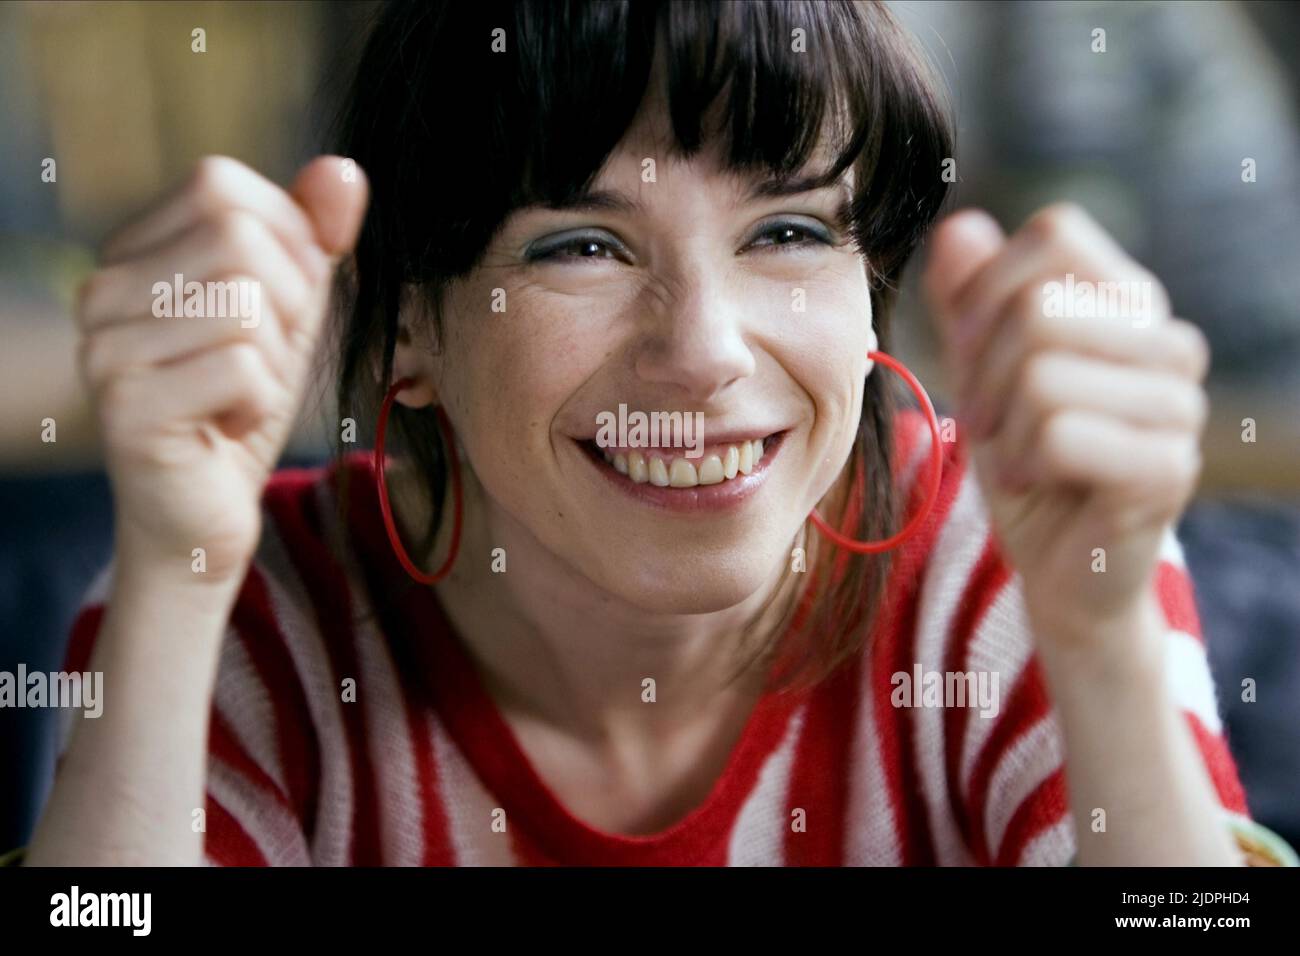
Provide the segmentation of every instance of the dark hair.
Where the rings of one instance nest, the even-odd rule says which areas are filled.
[[[865,257],[880,345],[887,350],[889,314],[903,264],[937,215],[945,194],[941,163],[952,154],[950,125],[925,64],[883,4],[862,2],[589,2],[392,2],[378,11],[340,120],[337,149],[365,169],[373,191],[342,307],[337,395],[340,412],[371,422],[385,387],[372,376],[377,361],[386,383],[391,375],[403,286],[410,284],[425,291],[436,333],[445,286],[473,269],[510,212],[524,205],[562,201],[588,187],[631,125],[651,82],[656,45],[661,43],[674,155],[690,157],[717,136],[729,169],[784,177],[804,169],[826,136],[836,158],[822,178],[829,184],[852,165],[857,170],[849,224],[853,246]],[[809,570],[804,587],[822,590],[790,646],[797,648],[781,682],[825,676],[862,644],[878,608],[888,570],[889,555],[855,557],[832,574],[828,558]],[[887,538],[897,523],[891,456],[894,385],[882,374],[869,375],[851,468],[865,480],[866,503],[853,533],[860,538]],[[447,482],[447,463],[433,413],[397,407],[392,422],[429,487],[434,504],[424,546],[436,540]],[[785,633],[794,615],[792,601],[777,630]],[[795,29],[803,30],[804,51],[796,50]]]

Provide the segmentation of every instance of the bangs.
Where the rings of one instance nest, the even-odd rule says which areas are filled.
[[[709,5],[679,3],[657,6],[585,5],[574,10],[581,22],[565,25],[544,14],[532,25],[545,32],[521,47],[539,59],[519,63],[526,75],[546,78],[520,96],[512,128],[524,130],[517,144],[526,162],[521,179],[521,202],[563,200],[587,186],[623,137],[656,78],[652,74],[656,53],[663,58],[665,91],[672,139],[662,146],[670,157],[691,158],[713,139],[722,140],[725,169],[740,173],[765,171],[779,177],[789,175],[811,163],[829,117],[842,117],[842,94],[854,86],[827,53],[835,24],[845,27],[844,8],[834,5],[801,3],[782,6],[744,3]],[[845,171],[862,143],[846,144],[842,125],[830,131],[836,157],[827,180]],[[567,27],[587,37],[582,59],[569,55],[564,45]],[[824,51],[816,56],[791,48],[796,45]],[[582,155],[570,148],[585,139]]]
[[[531,205],[561,205],[588,189],[628,131],[652,86],[662,81],[672,141],[661,145],[668,156],[691,158],[716,140],[725,170],[741,176],[810,176],[812,189],[832,183],[854,165],[854,194],[847,217],[852,240],[878,279],[890,279],[939,209],[944,193],[940,164],[950,153],[951,133],[918,57],[883,5],[797,0],[783,3],[618,2],[408,5],[385,11],[377,30],[396,34],[369,49],[398,50],[397,60],[360,71],[382,79],[368,90],[354,90],[370,115],[353,117],[351,141],[341,144],[369,172],[378,206],[398,218],[384,229],[387,251],[398,256],[403,281],[440,283],[471,271],[510,212]],[[397,147],[380,132],[397,128],[404,142]]]

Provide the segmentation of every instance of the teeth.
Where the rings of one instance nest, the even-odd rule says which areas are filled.
[[[688,460],[681,458],[676,458],[672,462],[669,474],[671,486],[679,488],[693,487],[699,483],[695,467]]]
[[[748,475],[753,469],[754,462],[753,457],[753,442],[746,441],[741,443],[739,447],[738,460],[738,469],[740,473]]]
[[[735,477],[738,472],[739,460],[739,452],[735,445],[728,447],[725,456],[723,463],[723,471],[725,479],[731,479]]]
[[[752,473],[758,466],[764,454],[764,443],[761,439],[740,442],[726,447],[717,454],[709,455],[696,464],[683,457],[662,458],[632,450],[625,454],[602,450],[603,459],[614,469],[636,483],[650,483],[658,487],[690,488],[699,485],[711,485]]]
[[[669,475],[666,467],[662,459],[655,457],[650,460],[649,467],[649,477],[650,483],[659,487],[665,487],[669,485]]]
[[[721,458],[715,454],[704,459],[698,470],[698,483],[702,485],[709,485],[719,483],[724,479],[724,472]]]

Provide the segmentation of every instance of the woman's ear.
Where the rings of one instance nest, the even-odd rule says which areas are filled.
[[[868,330],[867,355],[879,349],[879,342],[877,333],[875,329],[873,321]],[[869,358],[866,360],[865,375],[870,375],[875,365],[875,361]]]
[[[412,384],[398,395],[396,402],[413,409],[436,404],[438,400],[436,381],[436,364],[431,333],[430,319],[427,315],[420,292],[409,285],[403,290],[401,307],[398,319],[398,332],[393,361],[392,379],[386,386],[404,379],[412,379]],[[381,372],[378,356],[375,362],[376,379]]]

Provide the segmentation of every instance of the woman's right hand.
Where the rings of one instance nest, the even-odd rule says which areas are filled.
[[[364,175],[352,162],[324,155],[306,165],[287,192],[232,158],[208,157],[201,161],[187,183],[152,211],[116,232],[104,245],[98,270],[82,285],[76,317],[82,331],[81,365],[97,410],[114,495],[118,558],[190,571],[194,549],[203,548],[207,581],[241,579],[260,535],[260,498],[295,421],[323,323],[336,262],[355,245],[369,192]],[[174,299],[171,290],[178,281],[219,293],[203,305],[229,314],[158,317]],[[233,297],[221,309],[222,292],[245,291],[245,304],[260,307],[240,314]]]

